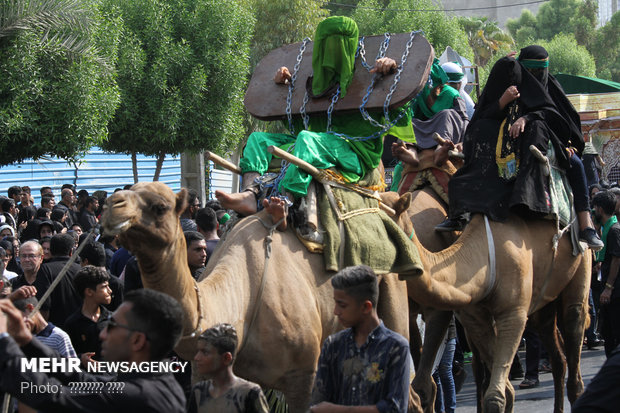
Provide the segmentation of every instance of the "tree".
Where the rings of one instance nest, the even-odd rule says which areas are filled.
[[[467,36],[454,17],[450,17],[441,11],[419,11],[423,10],[436,10],[437,6],[429,0],[391,0],[384,9],[378,0],[361,0],[352,16],[360,28],[360,35],[378,35],[386,32],[395,33],[409,32],[413,30],[423,30],[425,36],[433,46],[437,55],[441,54],[446,47],[450,46],[460,54],[473,61],[473,53],[468,41]]]
[[[596,72],[596,66],[593,57],[584,46],[578,45],[576,40],[572,34],[558,34],[550,41],[541,41],[540,45],[546,48],[549,54],[549,72],[552,74],[562,73],[576,75],[594,77]]]
[[[165,153],[198,152],[204,149],[216,151],[234,146],[243,135],[243,98],[249,70],[249,49],[254,20],[250,9],[236,0],[224,2],[217,0],[105,0],[111,9],[117,7],[124,22],[124,26],[117,68],[122,101],[110,126],[109,141],[102,146],[107,150],[131,154],[140,153],[158,157],[158,166],[153,179],[157,181]]]
[[[252,42],[252,68],[256,65],[261,59],[271,51],[284,45],[301,41],[306,37],[313,38],[316,27],[322,20],[329,16],[329,11],[322,8],[322,3],[315,0],[251,0],[255,13],[256,21],[261,23],[261,30],[256,30]]]
[[[572,22],[576,12],[579,10],[580,0],[551,0],[541,5],[536,16],[536,22],[537,38],[546,40],[550,40],[556,35],[560,33],[573,33]]]
[[[598,77],[620,82],[620,12],[616,12],[608,22],[597,31],[593,45],[590,49],[596,60],[597,64],[597,73]]]
[[[511,36],[500,29],[497,22],[489,21],[486,17],[476,18],[464,18],[459,18],[459,23],[464,30],[468,37],[469,44],[474,52],[475,62],[478,66],[482,67],[486,66],[491,58],[499,51],[507,48],[514,47],[514,41]]]
[[[0,95],[0,150],[3,154],[1,164],[8,164],[21,161],[26,158],[37,158],[50,154],[71,160],[82,154],[95,144],[100,144],[107,136],[107,125],[119,101],[114,73],[108,69],[114,65],[116,53],[116,44],[120,34],[120,21],[112,18],[105,19],[97,1],[87,6],[77,1],[52,0],[39,2],[15,1],[3,1],[0,6]]]

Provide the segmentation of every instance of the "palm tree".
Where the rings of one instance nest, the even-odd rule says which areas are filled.
[[[82,0],[0,0],[0,39],[14,37],[25,31],[35,31],[41,34],[41,42],[45,44],[56,45],[74,54],[83,54],[89,47],[89,27],[91,23],[90,12]]]
[[[478,66],[485,67],[495,52],[500,49],[506,47],[514,47],[514,40],[509,34],[500,29],[496,22],[489,21],[487,17],[477,17],[469,18],[463,17],[458,20],[467,34],[470,45],[474,51],[475,57],[475,62]]]

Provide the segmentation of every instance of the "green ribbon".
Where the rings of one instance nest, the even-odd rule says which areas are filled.
[[[544,58],[546,59],[527,59],[519,60],[524,67],[529,68],[547,68],[549,65],[549,58]]]

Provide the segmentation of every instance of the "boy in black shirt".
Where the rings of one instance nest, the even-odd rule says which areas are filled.
[[[82,306],[68,318],[65,324],[65,330],[69,335],[76,351],[85,367],[90,360],[100,360],[101,344],[99,335],[104,326],[104,322],[108,319],[110,312],[103,306],[111,302],[111,290],[108,283],[109,277],[106,271],[94,266],[84,266],[75,276],[74,285],[83,300]]]

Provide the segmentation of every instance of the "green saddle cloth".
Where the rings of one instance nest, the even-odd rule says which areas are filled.
[[[422,274],[423,270],[417,248],[404,231],[384,212],[379,209],[379,204],[376,199],[362,195],[348,189],[332,187],[332,191],[338,207],[338,212],[333,210],[324,188],[319,183],[317,192],[319,217],[325,231],[323,254],[327,271],[338,271],[348,266],[366,265],[372,268],[377,274],[396,273],[402,276],[416,276]],[[357,183],[361,186],[374,186],[381,183],[379,171],[375,168]],[[338,227],[342,222],[342,228]]]

